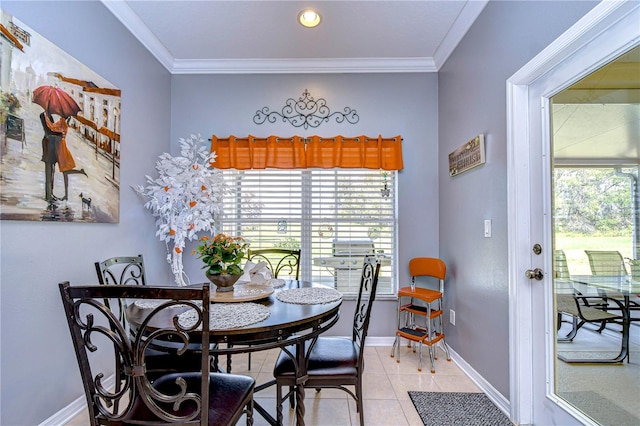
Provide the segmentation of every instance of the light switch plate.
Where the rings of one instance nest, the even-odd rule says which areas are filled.
[[[486,220],[484,220],[484,237],[486,238],[490,238],[492,234],[492,221],[488,219]]]

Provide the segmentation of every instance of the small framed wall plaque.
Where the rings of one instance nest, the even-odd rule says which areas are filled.
[[[449,172],[450,176],[455,176],[485,163],[485,154],[484,137],[482,133],[467,142],[449,154]]]

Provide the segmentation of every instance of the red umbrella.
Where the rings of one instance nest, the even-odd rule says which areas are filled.
[[[33,102],[39,105],[45,109],[49,115],[56,114],[66,118],[76,115],[80,110],[80,107],[70,95],[60,88],[48,85],[44,85],[35,89],[33,93]]]

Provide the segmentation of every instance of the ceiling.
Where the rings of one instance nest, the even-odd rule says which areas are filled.
[[[436,0],[430,1],[366,0],[337,1],[333,0],[229,0],[101,0],[104,4],[171,74],[258,73],[333,73],[400,72],[437,72],[490,0]],[[640,162],[640,49],[636,48],[557,95],[553,99],[553,145],[556,164],[627,164]],[[320,25],[312,30],[297,23],[298,12],[312,6],[323,16]]]
[[[182,0],[101,0],[104,4],[125,26],[172,74],[237,73],[398,72],[437,72],[485,6],[488,0],[383,1],[283,0],[186,1]],[[297,23],[297,13],[308,7],[314,7],[322,17],[320,25],[312,30]]]
[[[640,46],[637,46],[574,84],[552,98],[553,108],[552,129],[553,133],[554,159],[556,164],[575,165],[628,165],[640,163]]]

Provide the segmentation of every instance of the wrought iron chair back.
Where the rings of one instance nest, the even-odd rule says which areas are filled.
[[[251,377],[226,374],[210,373],[209,333],[201,331],[210,329],[210,294],[209,283],[199,288],[97,285],[93,286],[70,286],[68,282],[62,282],[59,287],[85,390],[91,424],[143,424],[220,425],[235,424],[243,414],[247,414],[247,424],[252,424],[253,396],[254,381]],[[147,355],[151,346],[163,347],[177,358],[198,352],[200,360],[199,371],[177,371],[163,375],[152,381],[147,374]],[[137,329],[135,336],[130,336],[112,311],[104,303],[104,299],[126,298],[141,303],[135,308],[149,311]],[[114,376],[120,386],[109,386],[110,371],[103,360],[116,357],[122,371]]]
[[[300,263],[300,250],[272,248],[274,249],[263,249],[249,250],[247,259],[256,262],[264,261],[272,272],[274,278],[282,278],[281,274],[284,273],[295,280],[299,279]]]
[[[95,262],[95,266],[100,284],[123,285],[146,285],[145,273],[143,259],[141,254],[136,256],[122,257],[113,257],[100,262]]]
[[[319,337],[307,347],[306,362],[307,380],[303,387],[315,388],[319,391],[323,388],[334,388],[344,391],[354,398],[360,418],[360,424],[364,425],[362,386],[362,377],[364,365],[364,346],[370,320],[371,312],[377,289],[381,260],[374,255],[366,255],[364,258],[360,285],[353,322],[352,340],[338,337]],[[274,367],[274,376],[276,380],[276,390],[277,420],[280,425],[283,419],[282,408],[282,401],[288,396],[293,404],[293,392],[296,385],[294,354],[291,348],[283,348]],[[282,386],[289,386],[289,393],[282,398]],[[345,386],[355,386],[353,392]]]
[[[367,255],[364,259],[362,271],[360,288],[356,305],[356,309],[354,314],[352,338],[359,349],[359,356],[358,364],[361,366],[363,362],[363,350],[370,320],[372,306],[375,299],[378,281],[379,272],[381,265],[380,259],[373,255]]]
[[[95,262],[95,267],[98,278],[98,282],[103,285],[146,285],[143,256],[140,254],[136,256],[127,256],[113,257],[100,262]],[[106,299],[104,304],[117,314],[121,323],[127,329],[125,314],[126,301],[122,299],[116,299],[117,306],[111,306],[112,301]]]
[[[187,385],[189,381],[178,374],[173,384],[177,391],[172,393],[152,384],[145,373],[145,351],[148,346],[159,339],[169,339],[177,344],[177,354],[184,353],[195,331],[209,328],[209,288],[207,284],[201,289],[173,288],[158,288],[138,286],[71,286],[65,281],[59,287],[85,390],[91,422],[97,424],[108,421],[116,422],[140,419],[185,424],[208,424],[209,406],[209,380],[201,380],[199,390]],[[158,303],[140,327],[136,336],[129,338],[120,321],[104,303],[104,299],[123,299],[121,298],[154,300]],[[124,373],[115,376],[122,381],[117,392],[112,391],[106,382],[109,372],[103,370],[96,353],[104,354],[106,351],[119,360]],[[198,343],[202,342],[201,361],[201,377],[209,377],[209,334],[199,332]],[[173,327],[162,329],[151,327],[152,321],[164,315],[174,316]],[[194,313],[192,323],[180,320],[178,314],[185,309],[174,309],[178,306],[191,308]]]

